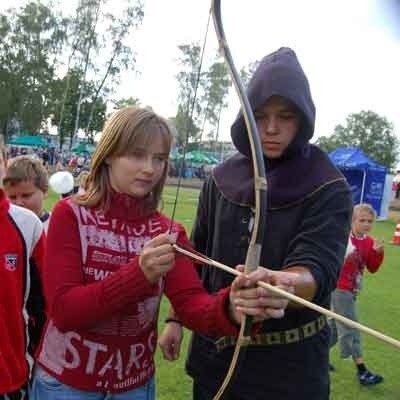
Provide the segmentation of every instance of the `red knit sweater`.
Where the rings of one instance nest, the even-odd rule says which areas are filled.
[[[145,217],[141,209],[141,203],[125,195],[114,194],[112,208],[105,215],[102,211],[78,206],[69,199],[59,201],[52,214],[47,238],[48,248],[45,266],[44,282],[49,318],[37,356],[39,364],[49,373],[64,383],[79,389],[91,391],[116,392],[127,391],[145,384],[155,372],[153,356],[156,346],[158,309],[162,291],[166,294],[185,325],[191,329],[213,335],[220,334],[237,335],[237,327],[230,322],[225,312],[229,291],[225,289],[214,296],[207,294],[203,289],[191,261],[187,258],[177,254],[175,266],[159,284],[150,286],[138,264],[138,256],[146,242],[161,233],[168,231],[169,220],[157,211]],[[182,227],[176,223],[173,230],[178,232],[178,242],[187,244],[188,240]]]
[[[338,289],[349,291],[356,293],[359,291],[362,277],[365,267],[367,268],[369,272],[374,273],[379,269],[383,261],[384,255],[384,251],[378,252],[373,249],[374,242],[373,238],[369,236],[365,236],[361,238],[358,238],[351,234],[349,240],[354,247],[346,257],[339,278],[337,286]]]

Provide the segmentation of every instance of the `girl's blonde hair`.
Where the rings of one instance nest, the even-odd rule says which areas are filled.
[[[107,160],[111,158],[123,156],[134,153],[137,148],[147,148],[154,138],[161,136],[165,146],[165,153],[169,154],[171,147],[173,137],[172,130],[167,121],[149,109],[134,107],[127,107],[113,113],[109,119],[105,124],[102,136],[91,159],[91,166],[89,174],[85,183],[85,192],[74,197],[74,201],[80,205],[100,208],[107,210],[111,204],[111,195],[113,191],[110,181]],[[146,202],[145,206],[148,211],[154,211],[158,206],[167,174],[168,167],[168,163],[166,160],[162,177],[145,200]]]
[[[353,211],[353,220],[359,212],[364,211],[369,213],[373,218],[374,220],[376,217],[376,213],[374,209],[370,204],[366,203],[362,203],[354,206]]]

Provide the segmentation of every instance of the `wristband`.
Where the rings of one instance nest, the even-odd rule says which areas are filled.
[[[170,322],[176,323],[180,325],[182,325],[181,321],[177,319],[173,318],[167,318],[163,321],[166,323],[172,323]]]

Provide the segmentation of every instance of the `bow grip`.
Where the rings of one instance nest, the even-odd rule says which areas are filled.
[[[245,268],[245,273],[249,273],[257,269],[259,265],[261,254],[262,245],[255,243],[250,243],[248,249],[246,257]]]

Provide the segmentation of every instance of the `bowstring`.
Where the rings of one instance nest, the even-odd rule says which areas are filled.
[[[170,224],[168,232],[170,234],[172,231],[172,229],[175,218],[178,201],[182,180],[184,167],[185,163],[186,153],[189,141],[189,132],[190,124],[192,120],[194,112],[194,108],[196,103],[198,89],[200,80],[203,61],[209,28],[211,16],[211,8],[210,10],[207,22],[202,48],[199,65],[196,76],[195,88],[193,97],[190,102],[190,97],[188,100],[186,111],[186,135],[182,153],[182,157],[179,163],[178,174],[179,175],[178,180],[175,198],[170,220]]]

